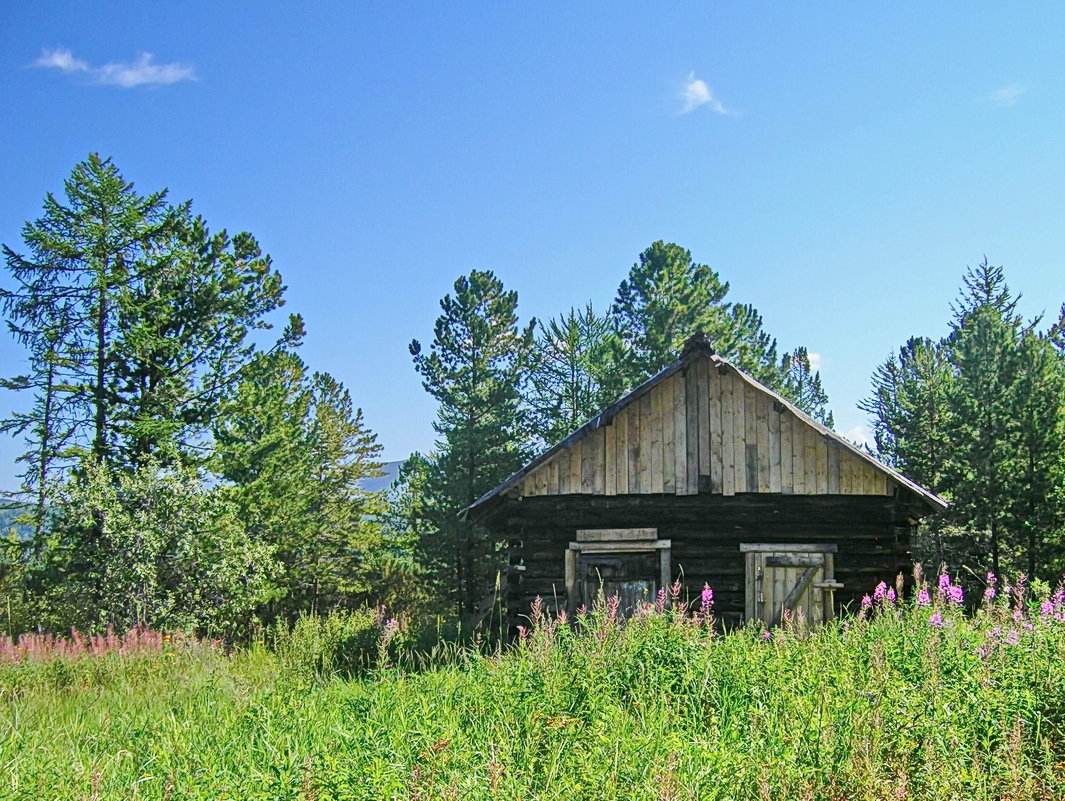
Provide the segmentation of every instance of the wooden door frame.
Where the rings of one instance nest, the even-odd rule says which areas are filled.
[[[578,568],[578,557],[583,554],[636,553],[651,553],[657,551],[659,556],[658,589],[668,588],[671,576],[671,539],[657,539],[657,529],[652,528],[628,529],[599,529],[577,530],[577,541],[571,541],[565,553],[566,608],[571,615],[575,612],[580,595]]]

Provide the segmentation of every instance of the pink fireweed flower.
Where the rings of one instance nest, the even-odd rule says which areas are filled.
[[[930,616],[928,622],[930,626],[937,628],[941,628],[945,625],[941,614],[937,612]]]
[[[1007,634],[1004,640],[1008,645],[1017,645],[1019,642],[1019,632],[1011,629]]]
[[[894,604],[897,598],[896,592],[893,588],[889,588],[886,594],[886,598],[889,603]]]
[[[529,630],[526,626],[518,625],[517,628],[520,640],[524,641],[528,638],[529,634]]]
[[[873,594],[873,600],[878,602],[883,600],[887,591],[887,586],[885,582],[880,582],[876,587]]]
[[[951,587],[951,581],[948,573],[944,573],[939,576],[937,594],[941,598],[946,597]]]
[[[678,578],[670,587],[670,596],[671,600],[674,605],[679,601],[682,591],[682,584]]]
[[[873,599],[867,594],[863,596],[861,602],[861,607],[863,610],[867,610],[872,607]]]
[[[713,592],[708,584],[704,584],[704,587],[701,593],[700,604],[700,610],[704,616],[708,614],[713,604]]]
[[[767,629],[763,631],[762,638],[763,641],[768,641],[772,639],[772,632]]]
[[[658,590],[655,605],[656,611],[660,612],[664,611],[666,604],[666,590],[663,588]]]
[[[993,586],[989,586],[984,589],[983,597],[985,602],[990,602],[994,600],[996,596],[996,591]]]
[[[917,605],[919,606],[926,607],[931,605],[931,599],[930,594],[927,589],[923,588],[919,592],[917,598]]]
[[[960,606],[963,602],[963,591],[961,587],[957,585],[951,585],[948,590],[948,597],[951,603]]]

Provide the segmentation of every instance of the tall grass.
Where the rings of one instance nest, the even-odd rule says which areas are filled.
[[[1065,797],[1065,669],[1065,596],[1029,599],[1023,587],[996,588],[973,615],[964,615],[960,593],[948,578],[902,604],[885,586],[855,616],[808,633],[793,621],[770,632],[754,627],[722,635],[714,628],[710,602],[690,615],[663,600],[623,622],[610,602],[569,622],[538,615],[513,647],[486,655],[473,648],[451,651],[446,664],[411,670],[415,657],[397,660],[390,639],[367,676],[323,678],[322,662],[289,660],[260,646],[229,654],[207,643],[173,641],[134,653],[8,661],[0,670],[0,796],[17,798],[510,799],[982,799],[1048,799]],[[58,683],[52,673],[61,662],[69,674]]]

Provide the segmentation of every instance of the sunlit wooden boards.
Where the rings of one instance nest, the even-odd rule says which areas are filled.
[[[745,493],[815,495],[890,495],[896,486],[884,470],[793,412],[771,392],[709,356],[700,356],[620,404],[615,413],[533,467],[523,478],[520,489],[524,496],[561,495],[692,495],[707,493],[728,496]]]

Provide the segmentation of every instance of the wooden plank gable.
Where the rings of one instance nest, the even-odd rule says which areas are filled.
[[[616,409],[615,414],[529,470],[519,482],[523,496],[586,494],[609,496],[631,494],[672,495],[758,493],[812,495],[893,495],[898,485],[886,472],[802,417],[772,393],[715,357],[701,354]]]

